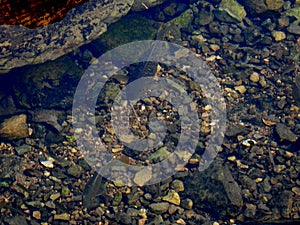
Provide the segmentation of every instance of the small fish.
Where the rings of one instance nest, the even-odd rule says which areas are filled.
[[[85,189],[83,193],[83,206],[88,209],[90,209],[99,206],[100,202],[99,196],[105,194],[106,190],[105,191],[105,187],[102,181],[103,180],[101,175],[96,173],[87,183],[85,187]]]

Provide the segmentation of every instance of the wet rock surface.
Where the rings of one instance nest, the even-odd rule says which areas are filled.
[[[134,10],[144,10],[163,2],[164,1],[139,1],[129,0],[124,1],[116,0],[112,0],[106,1],[100,0],[98,1],[88,1],[70,10],[66,16],[61,21],[32,29],[23,26],[5,25],[0,25],[0,74],[5,73],[14,68],[30,64],[44,63],[48,60],[54,60],[97,38],[107,30],[107,26],[115,22],[123,16],[127,14],[134,4]]]

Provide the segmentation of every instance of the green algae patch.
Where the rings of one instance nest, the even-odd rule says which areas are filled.
[[[135,14],[130,15],[126,16],[117,22],[109,26],[108,31],[104,34],[97,40],[97,44],[100,44],[105,50],[109,50],[121,45],[132,42],[142,40],[152,40],[155,38],[157,31],[152,25],[150,21],[139,15]]]
[[[243,6],[238,3],[237,1],[233,0],[222,0],[222,1],[219,6],[219,7],[215,12],[216,17],[220,20],[222,21],[231,22],[242,22],[242,21],[246,16],[247,14]]]
[[[296,7],[298,8],[293,8],[289,10],[288,10],[282,14],[284,15],[296,18],[298,20],[300,20],[300,7]]]

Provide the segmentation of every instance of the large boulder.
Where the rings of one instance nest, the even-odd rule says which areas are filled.
[[[142,9],[142,7],[147,8],[163,2],[162,0],[148,0],[143,2],[139,1],[134,4],[135,0],[98,0],[94,1],[90,0],[76,7],[71,9],[65,17],[61,21],[42,26],[39,26],[33,29],[18,25],[6,25],[0,24],[0,74],[9,72],[12,68],[19,67],[30,64],[35,64],[42,63],[48,60],[54,60],[91,41],[97,38],[107,30],[107,26],[113,23],[123,16],[127,14],[133,5],[136,10]]]

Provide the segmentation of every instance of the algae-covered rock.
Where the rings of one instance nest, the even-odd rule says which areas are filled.
[[[77,178],[79,178],[82,174],[84,171],[82,167],[78,165],[73,165],[69,168],[68,168],[67,172],[68,174]]]
[[[157,31],[152,25],[150,21],[139,15],[135,14],[132,14],[125,17],[121,20],[111,25],[106,33],[96,40],[95,46],[103,51],[115,48],[116,47],[128,43],[141,40],[151,40],[155,38]]]
[[[218,8],[215,12],[215,15],[219,20],[227,22],[240,22],[245,18],[247,14],[243,6],[239,4],[236,0],[222,0]]]
[[[148,159],[151,161],[154,160],[152,161],[158,162],[156,161],[161,161],[165,159],[171,154],[168,150],[167,147],[163,147],[161,148],[154,153],[150,155]]]
[[[157,39],[162,40],[166,40],[164,39],[171,40],[180,40],[181,36],[181,30],[182,28],[186,28],[190,25],[194,18],[193,13],[191,9],[188,9],[177,17],[166,23],[159,31],[157,35]]]
[[[300,19],[298,20],[297,20],[290,24],[287,29],[288,31],[289,32],[293,34],[300,35]]]
[[[300,20],[300,7],[295,7],[297,8],[292,8],[284,12],[283,15],[285,15],[296,18],[298,20]]]
[[[72,59],[66,56],[55,61],[50,61],[46,63],[21,69],[15,71],[15,75],[19,77],[14,84],[14,92],[17,103],[23,107],[30,108],[38,107],[49,108],[57,107],[58,108],[67,108],[72,106],[73,100],[73,96],[75,92],[77,84],[83,74],[83,70],[78,67]]]
[[[283,15],[291,17],[297,19],[294,22],[289,25],[287,29],[290,33],[298,35],[300,35],[300,7],[295,7],[297,8],[293,8],[284,12]]]

